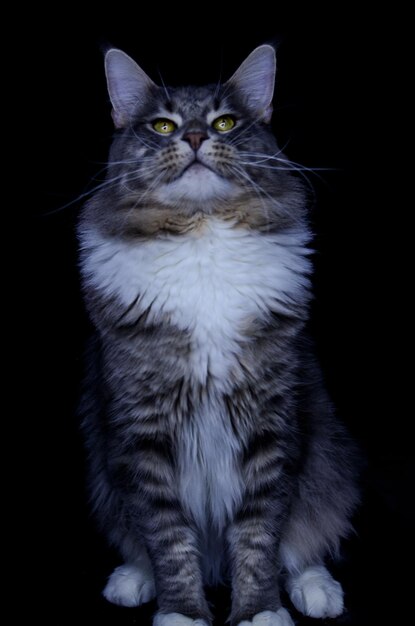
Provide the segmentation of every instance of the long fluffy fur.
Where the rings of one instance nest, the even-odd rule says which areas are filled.
[[[232,582],[233,594],[231,622],[235,625],[270,611],[276,624],[290,624],[279,598],[278,581],[281,568],[288,574],[295,601],[306,592],[315,573],[327,553],[336,554],[340,539],[350,533],[350,516],[358,500],[353,463],[354,447],[334,415],[305,331],[310,295],[309,233],[306,220],[306,197],[297,179],[284,167],[260,167],[259,153],[273,165],[276,153],[282,158],[267,125],[256,119],[235,86],[171,89],[167,92],[151,83],[130,123],[117,132],[112,149],[107,183],[85,207],[80,221],[81,261],[85,301],[97,332],[90,345],[88,374],[82,406],[90,466],[91,498],[101,527],[126,560],[126,568],[114,573],[105,592],[111,601],[135,605],[154,594],[154,574],[159,606],[158,623],[173,624],[177,614],[211,623],[202,585],[224,577]],[[191,149],[181,134],[172,138],[158,137],[149,127],[149,120],[169,114],[184,130],[197,123],[207,135],[199,150],[210,171],[186,169]],[[229,111],[240,120],[234,132],[219,137],[206,126],[214,111]],[[317,581],[336,598],[330,605],[341,611],[342,599],[333,580],[321,574]],[[319,591],[313,581],[312,598],[320,598]]]

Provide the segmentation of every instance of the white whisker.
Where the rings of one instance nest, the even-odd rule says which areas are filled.
[[[159,146],[155,143],[157,142],[152,142],[152,145],[137,134],[134,128],[131,128],[132,134],[132,135],[146,147],[151,150],[157,149],[158,147]]]
[[[45,216],[51,215],[59,212],[75,204],[80,201],[90,197],[96,193],[96,192],[106,188],[110,188],[116,182],[121,180],[127,174],[123,173],[106,180],[99,184],[95,186],[91,189],[82,193],[72,200],[66,204],[51,211],[44,213]]]
[[[314,188],[306,173],[312,174],[325,183],[325,180],[316,172],[323,171],[333,171],[333,168],[313,168],[302,165],[285,157],[284,158],[277,156],[283,152],[281,151],[271,155],[255,152],[241,151],[240,154],[243,158],[248,158],[250,161],[241,161],[241,163],[252,167],[280,171],[288,170],[296,172],[303,178],[314,194]],[[274,163],[271,165],[263,165],[268,161]]]
[[[158,70],[158,74],[164,91],[168,102],[171,102],[171,97],[169,93],[160,71],[161,70]]]
[[[267,218],[269,215],[267,206],[264,202],[264,197],[270,201],[272,205],[276,206],[280,212],[290,216],[291,219],[293,219],[293,215],[279,202],[272,196],[261,186],[252,179],[246,171],[233,165],[233,171],[239,178],[241,181],[241,177],[247,181],[252,188],[262,200],[263,206],[267,212]],[[298,223],[300,221],[296,220]]]
[[[242,143],[244,139],[243,135],[253,127],[258,121],[259,120],[255,119],[253,121],[246,126],[239,130],[235,135],[234,139],[230,138],[230,144],[236,147]]]
[[[134,203],[129,209],[127,213],[125,214],[123,222],[125,224],[130,216],[140,205],[145,198],[150,195],[150,194],[159,183],[164,173],[165,172],[161,171],[159,173],[140,195],[136,198]]]
[[[261,160],[257,162],[275,159],[285,150],[289,143],[288,139],[282,148],[281,148],[276,152],[270,155],[265,153],[253,152],[240,150],[240,154],[245,156],[254,157]]]

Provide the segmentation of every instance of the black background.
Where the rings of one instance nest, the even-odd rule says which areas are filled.
[[[368,463],[362,478],[363,505],[355,520],[356,534],[344,547],[342,562],[333,569],[345,588],[348,613],[332,623],[361,625],[374,624],[406,608],[401,600],[412,516],[409,492],[410,441],[408,408],[403,405],[400,380],[404,369],[396,348],[407,349],[400,335],[400,309],[405,307],[399,289],[398,241],[402,228],[398,206],[390,205],[389,193],[394,184],[387,156],[392,129],[390,107],[394,96],[391,42],[379,25],[349,7],[317,10],[252,7],[243,16],[241,7],[215,5],[182,9],[176,7],[143,9],[120,4],[110,10],[101,8],[93,19],[79,11],[49,11],[42,28],[36,28],[26,64],[32,82],[25,93],[31,121],[23,130],[33,138],[26,148],[35,173],[39,201],[29,200],[22,215],[28,228],[29,256],[25,277],[25,322],[31,349],[23,348],[24,369],[33,384],[27,413],[33,459],[24,508],[31,544],[37,547],[29,576],[30,585],[40,589],[30,611],[48,624],[150,624],[155,604],[137,610],[121,609],[108,604],[99,596],[107,575],[119,561],[95,531],[85,499],[83,450],[78,431],[76,404],[82,365],[82,350],[89,328],[80,297],[75,234],[76,218],[81,202],[63,208],[100,181],[113,129],[103,70],[102,53],[108,45],[123,48],[157,81],[174,84],[216,82],[221,74],[226,79],[255,46],[268,41],[277,45],[278,67],[273,126],[289,158],[310,167],[333,169],[308,175],[316,194],[316,205],[312,211],[316,253],[312,326],[328,386],[339,413],[361,445]],[[225,590],[212,595],[217,608],[217,625],[224,623],[229,599]],[[299,625],[314,623],[294,613]]]

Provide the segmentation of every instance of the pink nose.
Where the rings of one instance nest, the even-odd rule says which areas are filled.
[[[183,140],[187,141],[190,145],[192,149],[196,151],[200,148],[201,144],[204,140],[208,138],[207,134],[203,132],[188,132],[183,135]]]

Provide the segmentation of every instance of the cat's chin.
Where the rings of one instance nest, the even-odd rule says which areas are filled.
[[[197,204],[209,204],[228,199],[237,192],[235,184],[219,175],[209,168],[200,163],[195,163],[184,171],[180,177],[173,181],[162,185],[156,190],[155,195],[158,201],[162,203],[174,203],[189,202]]]

